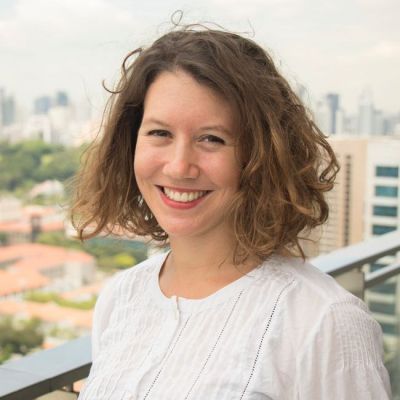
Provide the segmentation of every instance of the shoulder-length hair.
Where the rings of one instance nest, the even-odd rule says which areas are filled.
[[[168,235],[160,226],[142,197],[136,182],[133,169],[136,140],[143,114],[143,105],[148,88],[161,72],[182,70],[229,101],[238,113],[239,129],[237,152],[242,168],[238,192],[229,210],[237,243],[234,260],[241,262],[251,255],[263,259],[275,252],[305,256],[300,244],[301,235],[324,222],[328,216],[328,206],[323,193],[332,189],[334,179],[339,167],[334,154],[324,135],[312,120],[304,106],[277,69],[268,53],[253,41],[236,34],[218,30],[204,29],[189,26],[163,35],[147,49],[139,48],[129,53],[123,62],[121,79],[112,94],[103,118],[103,135],[89,147],[86,159],[76,179],[72,213],[72,220],[81,240],[93,237],[101,232],[111,233],[117,229],[136,235],[150,236],[158,242],[167,243]]]

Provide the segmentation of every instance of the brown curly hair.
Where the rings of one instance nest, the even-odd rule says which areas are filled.
[[[253,41],[237,34],[219,30],[200,28],[196,26],[186,26],[163,35],[147,49],[139,48],[129,53],[123,62],[121,79],[111,96],[103,120],[103,135],[88,148],[87,156],[75,183],[75,194],[71,211],[72,221],[81,240],[93,237],[101,232],[112,233],[117,229],[136,235],[149,235],[158,242],[166,243],[168,238],[143,199],[136,183],[133,168],[136,139],[143,115],[143,105],[148,88],[161,72],[183,70],[200,83],[212,89],[229,101],[238,113],[240,125],[237,150],[243,166],[238,191],[230,210],[234,223],[234,232],[238,242],[233,259],[240,263],[251,255],[263,259],[275,252],[305,257],[300,244],[301,236],[307,231],[325,222],[328,216],[328,206],[322,193],[331,190],[339,167],[334,154],[325,137],[309,116],[307,111],[282,75],[278,71],[268,53]]]

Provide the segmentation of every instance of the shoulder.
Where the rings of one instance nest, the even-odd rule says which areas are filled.
[[[295,356],[297,373],[296,386],[301,398],[314,398],[335,399],[340,398],[389,399],[390,387],[388,375],[383,363],[383,351],[382,330],[370,313],[365,303],[342,287],[331,277],[312,265],[299,259],[278,257],[271,263],[270,270],[291,284],[280,307],[280,338]],[[365,396],[359,394],[365,392]]]
[[[281,329],[285,332],[284,336],[290,341],[295,351],[300,351],[311,338],[326,331],[327,336],[330,329],[340,330],[335,337],[344,342],[355,333],[360,333],[360,326],[364,329],[366,336],[370,334],[379,339],[380,335],[380,327],[371,316],[365,303],[342,287],[331,277],[309,263],[299,259],[276,256],[266,265],[264,273],[265,281],[276,279],[284,292],[277,308],[277,317],[279,317]],[[326,335],[323,339],[329,339]]]
[[[145,289],[152,278],[165,259],[166,254],[158,254],[126,270],[117,273],[108,281],[102,290],[95,305],[92,328],[92,353],[94,358],[98,352],[100,344],[100,337],[109,324],[113,314],[117,309],[133,300],[134,296],[140,296]]]
[[[326,354],[327,349],[332,350],[336,361],[340,360],[343,366],[362,360],[377,364],[382,361],[382,330],[369,311],[367,306],[363,301],[346,290],[336,282],[333,278],[309,263],[299,259],[278,257],[275,261],[275,268],[280,269],[281,273],[285,273],[293,281],[292,288],[285,300],[285,317],[291,320],[288,326],[302,339],[297,344],[297,349],[303,349],[303,355],[315,354],[316,359],[313,361],[321,360],[321,355]]]
[[[293,300],[293,305],[296,309],[304,307],[310,311],[309,307],[318,308],[321,312],[325,312],[330,306],[335,304],[351,302],[362,308],[365,308],[364,303],[338,284],[334,278],[321,271],[310,263],[299,258],[276,256],[265,262],[265,267],[263,272],[265,280],[272,279],[277,280],[280,284],[289,286],[291,288],[287,292],[286,301]]]
[[[116,273],[107,283],[101,292],[97,303],[101,306],[101,303],[113,303],[123,296],[138,289],[138,287],[149,281],[154,275],[164,261],[167,254],[163,253],[161,254],[157,254],[134,266],[122,271]]]
[[[166,254],[158,254],[130,268],[115,274],[105,285],[100,294],[95,306],[94,317],[94,324],[98,324],[107,319],[117,304],[123,302],[139,292],[148,284],[165,259]]]

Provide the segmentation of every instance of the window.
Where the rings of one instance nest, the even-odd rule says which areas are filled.
[[[399,175],[399,168],[397,167],[381,166],[377,166],[376,169],[376,176],[381,177],[398,177]]]
[[[372,313],[373,312],[387,314],[391,315],[395,315],[396,311],[396,309],[395,304],[391,303],[383,303],[373,302],[369,302],[369,307]]]
[[[373,235],[380,235],[391,232],[396,230],[396,227],[394,226],[376,225],[373,225],[372,230]]]
[[[396,283],[390,282],[392,283],[385,283],[374,286],[369,289],[371,291],[376,293],[391,294],[396,294]]]
[[[397,207],[395,206],[374,206],[373,209],[373,215],[378,216],[384,216],[397,217],[398,213]]]
[[[374,272],[381,269],[382,268],[387,266],[389,264],[385,264],[376,262],[370,265],[370,272]]]
[[[396,325],[395,324],[383,323],[381,322],[380,324],[382,328],[384,334],[398,335],[398,330]]]
[[[398,197],[398,187],[394,186],[375,186],[375,196],[382,197],[394,197],[394,198]]]

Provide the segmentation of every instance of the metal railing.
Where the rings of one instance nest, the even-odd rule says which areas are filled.
[[[90,338],[84,337],[69,342],[54,349],[41,351],[14,361],[8,362],[0,366],[0,400],[30,400],[60,389],[73,392],[73,383],[88,376],[91,363]],[[335,277],[341,285],[363,299],[365,289],[381,283],[394,276],[400,274],[400,263],[393,264],[382,268],[377,271],[366,274],[362,271],[362,266],[375,261],[387,255],[396,254],[400,249],[400,232],[396,231],[330,253],[313,259],[312,263],[321,270]]]
[[[90,369],[91,364],[90,337],[83,337],[69,342],[53,349],[41,351],[35,353],[17,360],[8,362],[0,366],[0,400],[29,400],[62,388],[67,391],[73,392],[72,383],[87,377]]]

